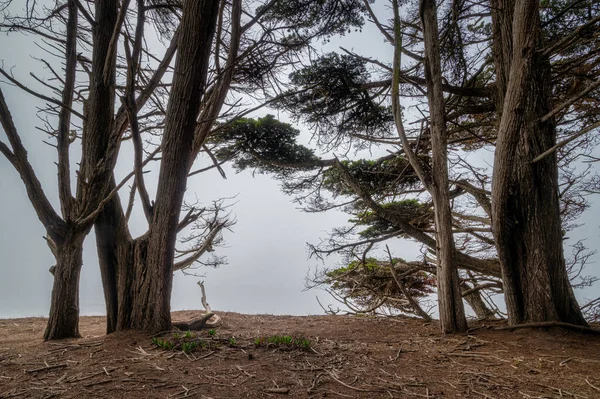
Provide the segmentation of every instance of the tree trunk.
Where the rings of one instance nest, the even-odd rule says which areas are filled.
[[[466,283],[462,281],[461,286],[462,292],[473,291],[463,297],[467,303],[471,308],[475,314],[477,320],[491,320],[496,319],[496,315],[486,304],[483,299],[479,290],[478,290],[472,291],[473,288]]]
[[[106,306],[107,322],[107,335],[117,330],[120,300],[119,295],[119,276],[129,268],[132,262],[130,252],[132,241],[124,214],[118,196],[114,196],[111,201],[107,203],[97,218],[94,226],[99,263]],[[113,180],[111,190],[115,186]]]
[[[209,54],[215,29],[219,2],[206,0],[185,0],[178,41],[175,71],[165,122],[162,157],[156,201],[148,233],[134,240],[130,237],[121,205],[116,197],[103,211],[96,224],[97,241],[107,309],[107,331],[133,329],[151,331],[162,331],[171,328],[170,302],[173,274],[173,264],[179,216],[185,191],[194,135],[208,68]]]
[[[459,283],[459,277],[454,255],[455,249],[452,227],[452,217],[450,205],[447,158],[447,138],[445,116],[445,102],[443,98],[440,52],[438,35],[437,10],[435,0],[421,0],[420,11],[423,28],[425,55],[425,74],[427,85],[427,94],[429,106],[432,153],[432,183],[429,190],[433,199],[436,235],[437,274],[438,290],[438,300],[441,326],[444,333],[464,332],[468,329]]]
[[[83,242],[87,232],[79,232],[67,238],[58,246],[54,249],[56,260],[56,264],[53,271],[54,278],[49,318],[44,335],[44,340],[50,340],[66,338],[76,338],[80,337],[78,326],[79,318],[79,280],[82,264]]]
[[[537,51],[540,47],[539,1],[525,0],[514,3],[514,18],[504,13],[512,7],[502,3],[504,8],[494,7],[494,25],[494,41],[497,73],[499,77],[498,108],[501,112],[496,146],[492,187],[492,225],[502,272],[509,324],[548,321],[560,321],[582,325],[586,324],[569,282],[564,259],[558,192],[559,192],[557,159],[555,153],[534,164],[530,161],[556,143],[555,120],[540,123],[540,118],[550,111],[551,81],[549,60]],[[505,46],[513,49],[510,59],[501,49]]]

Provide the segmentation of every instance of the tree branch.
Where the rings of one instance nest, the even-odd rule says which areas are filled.
[[[65,108],[71,113],[83,120],[85,120],[84,116],[80,113],[62,103],[62,102],[58,100],[44,95],[36,92],[29,88],[24,85],[1,68],[0,69],[0,74],[7,78],[10,82],[24,91],[36,97],[46,101],[52,104],[54,104]]]
[[[577,95],[562,103],[556,107],[547,114],[543,116],[540,120],[541,123],[544,123],[557,114],[557,113],[571,105],[581,98],[597,88],[600,87],[600,80],[597,80],[582,91]]]
[[[107,54],[102,72],[103,79],[105,87],[109,85],[112,73],[112,69],[111,64],[112,66],[117,55],[117,49],[118,39],[120,35],[121,29],[125,19],[127,12],[129,6],[130,0],[123,0],[119,12],[108,47]]]
[[[12,151],[3,142],[0,146],[1,151],[7,158],[19,173],[24,184],[29,198],[34,208],[39,219],[47,230],[50,237],[58,244],[62,242],[65,225],[65,223],[56,212],[49,201],[44,192],[41,184],[28,160],[27,152],[22,143],[15,125],[7,105],[1,87],[0,90],[0,122],[8,138]]]
[[[174,271],[185,269],[190,267],[206,252],[212,248],[213,242],[223,228],[228,224],[226,220],[218,223],[213,226],[200,247],[191,255],[182,261],[174,263],[173,268]]]
[[[558,143],[535,158],[531,162],[532,164],[540,161],[553,153],[558,149],[562,147],[592,130],[600,126],[600,121],[588,126],[572,136]]]
[[[63,217],[68,221],[73,218],[72,212],[74,200],[71,190],[70,163],[69,153],[70,139],[71,111],[73,100],[76,75],[77,61],[77,30],[78,24],[77,11],[77,7],[74,0],[69,0],[68,7],[69,14],[66,28],[67,32],[65,51],[65,74],[64,85],[62,93],[62,106],[59,113],[58,120],[57,145],[58,159],[58,182],[59,196]]]

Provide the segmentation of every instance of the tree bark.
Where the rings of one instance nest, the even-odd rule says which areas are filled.
[[[471,292],[466,295],[464,295],[464,299],[474,312],[476,316],[477,320],[489,320],[496,319],[495,313],[487,306],[482,297],[480,290],[475,290],[466,283],[461,281],[461,289],[465,292]]]
[[[84,231],[73,234],[69,237],[63,240],[62,244],[55,247],[54,252],[55,252],[56,264],[53,270],[54,278],[49,318],[44,335],[44,340],[50,340],[66,338],[76,338],[80,337],[78,326],[79,316],[79,279],[82,266],[83,241],[88,232]]]
[[[96,239],[96,243],[105,300],[107,319],[107,335],[118,330],[119,317],[124,310],[120,311],[120,304],[124,299],[119,291],[120,275],[126,272],[132,263],[132,258],[130,254],[130,249],[132,245],[132,240],[119,198],[115,196],[111,201],[107,203],[98,217],[94,226]],[[127,283],[133,284],[132,280]],[[114,179],[112,185],[114,186]]]
[[[502,272],[509,324],[549,321],[560,321],[582,325],[586,325],[569,282],[564,259],[558,192],[558,171],[556,154],[549,156],[536,163],[530,161],[556,143],[556,128],[554,119],[541,123],[540,118],[549,112],[552,86],[549,59],[538,51],[541,47],[541,32],[539,16],[539,2],[535,0],[511,1],[492,0],[494,30],[494,52],[498,81],[498,108],[501,112],[496,146],[492,187],[492,225]]]
[[[117,197],[107,205],[96,223],[97,242],[107,310],[107,332],[130,329],[153,331],[163,331],[171,328],[170,302],[173,273],[173,264],[179,215],[186,187],[188,170],[191,162],[192,145],[205,84],[213,35],[215,30],[219,2],[206,0],[185,0],[183,6],[183,14],[179,29],[175,70],[165,123],[162,156],[155,206],[148,233],[134,240],[130,237],[122,207]]]
[[[459,283],[459,277],[454,255],[455,249],[454,239],[452,231],[452,216],[450,206],[447,157],[447,138],[445,116],[445,101],[443,97],[438,25],[437,20],[437,9],[435,0],[421,0],[420,13],[423,29],[425,56],[425,75],[427,86],[427,95],[429,106],[432,154],[432,183],[429,189],[433,200],[436,235],[438,298],[440,321],[443,333],[463,332],[468,329]]]

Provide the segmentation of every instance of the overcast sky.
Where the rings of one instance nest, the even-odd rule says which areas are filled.
[[[279,183],[266,175],[253,176],[248,172],[238,174],[226,167],[227,177],[224,181],[215,170],[190,179],[187,194],[191,199],[195,196],[206,202],[222,197],[237,197],[233,213],[237,220],[232,233],[225,232],[226,245],[217,252],[228,257],[229,264],[218,269],[201,269],[196,272],[203,274],[209,302],[214,309],[247,313],[300,314],[323,313],[315,298],[317,294],[325,304],[332,302],[324,291],[312,290],[303,293],[304,279],[309,269],[323,264],[314,259],[308,259],[306,242],[318,243],[331,228],[344,225],[349,216],[340,213],[310,214],[301,212],[289,197],[280,192]],[[0,156],[0,307],[0,317],[44,316],[48,315],[52,278],[47,269],[55,262],[42,237],[45,233],[31,206],[19,176],[5,158]],[[57,204],[55,150],[41,142],[47,137],[36,129],[35,107],[42,104],[30,96],[4,83],[0,83],[32,163],[49,197]],[[81,314],[104,314],[104,305],[93,234],[89,234],[85,244],[83,269],[80,287]],[[0,37],[0,60],[6,70],[16,65],[14,74],[29,82],[28,75],[30,71],[44,72],[31,56],[39,54],[39,50],[27,39],[12,35]],[[355,33],[327,44],[324,50],[331,51],[343,46],[365,55],[386,60],[391,58],[392,49],[372,26],[366,26],[362,33]],[[173,310],[201,308],[197,277],[175,273],[172,306]],[[594,206],[582,220],[589,224],[570,235],[574,238],[588,237],[588,246],[598,248],[598,209]],[[412,260],[418,253],[418,245],[398,240],[393,247],[396,255]],[[121,177],[130,171],[130,150],[124,146],[116,174]],[[144,217],[138,212],[132,218],[133,234],[145,231]],[[599,289],[577,294],[580,298],[598,296]],[[302,141],[308,142],[310,135],[302,126],[296,126],[303,130]],[[333,266],[339,260],[333,256],[324,265]],[[2,131],[0,139],[6,140]]]

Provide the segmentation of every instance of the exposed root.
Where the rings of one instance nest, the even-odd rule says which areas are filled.
[[[516,329],[531,328],[546,328],[559,327],[575,331],[597,335],[600,335],[600,329],[596,329],[584,326],[577,325],[563,322],[536,322],[532,323],[521,324],[515,325],[495,328],[498,330],[507,330],[511,331]]]

